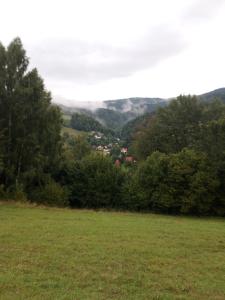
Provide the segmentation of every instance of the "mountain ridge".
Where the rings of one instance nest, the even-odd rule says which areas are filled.
[[[66,106],[62,104],[57,104],[62,110],[66,114],[71,115],[74,113],[79,113],[88,115],[94,118],[100,122],[104,126],[114,130],[121,128],[128,122],[138,117],[147,113],[151,113],[155,111],[160,107],[166,106],[173,98],[168,99],[155,97],[156,98],[144,97],[130,97],[132,98],[127,98],[112,100],[105,100],[101,102],[97,102],[99,106],[95,108],[95,105],[89,105],[89,107],[85,107],[85,102],[84,107],[78,106]],[[225,102],[225,88],[221,88],[196,96],[202,101],[211,101],[216,98],[218,98],[224,102]]]

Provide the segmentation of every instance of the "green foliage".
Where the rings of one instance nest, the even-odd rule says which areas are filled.
[[[111,159],[100,154],[92,154],[85,157],[81,160],[76,162],[68,169],[64,179],[70,191],[70,204],[73,206],[78,206],[95,208],[104,207],[116,207],[118,202],[120,198],[120,190],[123,178],[121,172],[121,170],[115,167]]]
[[[141,159],[144,158],[151,153],[155,151],[159,151],[167,153],[175,153],[181,151],[184,147],[188,147],[192,145],[192,142],[195,137],[196,131],[198,124],[201,119],[201,104],[196,97],[187,96],[181,96],[176,99],[178,100],[173,100],[166,108],[162,108],[158,110],[156,117],[151,119],[148,126],[137,138],[136,149],[138,149],[137,154]]]
[[[124,141],[127,146],[129,146],[131,142],[136,131],[140,130],[141,127],[145,125],[145,124],[153,114],[145,114],[140,116],[139,116],[132,120],[126,123],[123,127],[121,131],[121,137]]]
[[[6,192],[3,184],[1,184],[0,187],[0,198],[1,200],[5,200],[8,199],[8,196]]]
[[[135,154],[139,159],[146,159],[148,155],[149,155],[155,151],[159,151],[165,153],[176,153],[185,148],[199,149],[205,151],[204,146],[204,139],[208,137],[207,129],[212,121],[218,121],[219,118],[224,118],[225,114],[225,105],[218,101],[210,103],[204,103],[194,96],[180,96],[175,100],[171,101],[167,107],[158,110],[155,116],[150,116],[148,122],[144,123],[144,127],[140,128],[136,134],[132,147]]]
[[[75,160],[80,160],[84,157],[91,153],[91,147],[87,140],[86,136],[79,135],[75,136],[68,136],[64,135],[65,147],[64,156],[66,160],[70,163]]]
[[[145,160],[134,178],[136,178],[136,185],[141,188],[142,193],[139,193],[137,202],[147,204],[141,208],[170,213],[211,214],[225,215],[225,205],[224,196],[225,192],[224,177],[225,170],[224,166],[225,156],[225,105],[221,102],[217,100],[207,103],[200,102],[196,97],[187,96],[181,96],[174,100],[165,108],[161,109],[142,127],[140,127],[133,144],[133,150],[139,159]]]
[[[124,182],[122,186],[121,193],[121,199],[120,208],[127,210],[134,211],[139,211],[148,210],[148,206],[146,202],[146,200],[143,189],[138,180],[137,175],[138,177],[137,172],[132,171],[134,172],[128,173],[127,173],[125,179],[124,177]]]
[[[116,144],[112,146],[110,153],[112,160],[114,161],[120,157],[121,157],[121,147],[118,145]]]
[[[27,201],[27,196],[24,190],[24,188],[22,184],[18,183],[15,184],[17,185],[13,185],[7,188],[2,184],[0,186],[0,200],[14,200],[18,201],[23,202]]]
[[[104,108],[98,108],[95,113],[97,117],[98,118],[103,121],[106,127],[113,130],[117,130],[121,128],[129,119],[129,114],[127,117],[127,114],[117,111]]]
[[[32,192],[31,197],[32,200],[38,203],[53,206],[57,206],[61,207],[69,205],[68,204],[68,197],[66,189],[61,186],[59,184],[52,180],[48,181],[50,182],[46,182],[43,186],[38,187]]]
[[[218,164],[224,156],[225,148],[225,118],[221,118],[223,119],[214,120],[206,123],[202,125],[199,131],[199,135],[200,137],[198,141],[196,143],[196,148],[197,148],[207,153],[211,160]]]
[[[96,131],[103,132],[106,130],[103,126],[103,125],[93,118],[87,115],[79,113],[74,113],[72,116],[70,123],[72,128],[77,129],[75,130],[88,131],[86,132],[92,131]]]
[[[27,196],[25,192],[24,193],[24,188],[22,184],[18,183],[17,182],[15,186],[12,186],[12,188],[8,193],[8,198],[11,199],[18,201],[27,201]]]
[[[1,148],[3,169],[0,175],[2,181],[5,185],[6,189],[13,187],[16,189],[18,184],[22,184],[26,191],[27,183],[24,179],[27,173],[45,173],[54,174],[61,156],[61,138],[60,134],[62,121],[61,114],[59,108],[51,105],[51,94],[45,90],[43,81],[40,77],[36,69],[28,71],[28,64],[29,62],[22,44],[19,38],[15,38],[6,49],[0,44],[0,124],[2,129],[1,134]]]
[[[134,209],[151,210],[159,212],[171,213],[206,214],[211,214],[215,210],[218,193],[218,188],[220,184],[219,178],[217,174],[210,164],[205,154],[197,152],[193,150],[185,149],[176,154],[164,154],[159,152],[155,152],[144,162],[140,165],[137,171],[130,180],[126,183],[123,195],[126,203],[132,204]]]

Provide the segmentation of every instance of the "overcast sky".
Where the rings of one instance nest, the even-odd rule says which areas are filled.
[[[36,1],[26,0],[0,0],[1,9],[0,26],[0,40],[6,46],[14,37],[19,36],[22,40],[32,67],[37,67],[40,74],[44,79],[46,86],[57,100],[66,98],[75,101],[89,101],[133,97],[138,96],[167,98],[181,94],[199,94],[225,86],[225,0],[98,0],[40,0]]]

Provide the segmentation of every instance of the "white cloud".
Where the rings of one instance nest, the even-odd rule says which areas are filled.
[[[128,77],[139,71],[145,70],[154,66],[168,58],[175,55],[184,49],[185,45],[185,41],[180,34],[165,27],[157,27],[152,29],[148,35],[136,41],[128,46],[116,46],[108,44],[98,43],[92,43],[85,41],[66,39],[52,39],[44,41],[36,46],[30,53],[34,65],[38,65],[41,72],[45,77],[49,77],[56,80],[67,81],[72,83],[76,82],[79,83],[94,84],[100,81],[123,77]]]
[[[61,1],[41,0],[37,1],[21,0],[22,1],[10,0],[1,2],[0,35],[3,43],[7,44],[16,36],[20,36],[31,59],[31,65],[36,66],[44,78],[47,88],[54,93],[70,99],[87,100],[99,100],[138,96],[152,96],[167,97],[174,96],[180,93],[199,93],[219,87],[224,86],[225,58],[224,60],[225,46],[224,38],[225,24],[224,14],[225,10],[225,0],[156,0],[67,0]]]

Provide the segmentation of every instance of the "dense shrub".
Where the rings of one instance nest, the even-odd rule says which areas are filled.
[[[4,186],[2,183],[0,186],[0,199],[3,200],[7,199],[8,197],[6,192],[4,188]]]
[[[220,184],[217,174],[210,164],[205,154],[184,148],[180,153],[167,155],[159,152],[153,153],[147,160],[140,165],[136,173],[125,183],[123,190],[123,198],[124,204],[133,209],[151,210],[159,212],[171,213],[206,214],[212,214],[215,206],[218,193],[218,188]]]
[[[61,207],[69,205],[68,204],[68,199],[66,190],[59,184],[52,180],[41,186],[36,188],[31,194],[31,199],[36,202],[42,204],[46,204],[52,206],[57,206]]]
[[[123,179],[122,175],[121,170],[115,167],[111,159],[100,154],[92,154],[79,161],[76,161],[67,171],[66,179],[66,183],[70,191],[70,202],[71,206],[78,206],[94,208],[104,207],[108,207],[110,208],[118,206],[118,202],[120,202],[120,191]]]
[[[16,185],[11,186],[6,189],[4,185],[2,183],[0,186],[0,200],[10,200],[23,201],[27,201],[27,196],[25,192],[22,184],[17,183]]]
[[[18,183],[16,185],[11,188],[11,190],[9,190],[8,195],[9,195],[9,199],[12,199],[18,201],[27,201],[27,196],[24,190],[24,188],[22,184]]]
[[[178,98],[171,101],[168,106],[159,109],[154,116],[150,115],[148,119],[139,127],[133,140],[132,148],[136,157],[142,160],[146,159],[150,154],[156,151],[159,151],[167,154],[180,152],[183,148],[188,148],[198,150],[212,154],[215,149],[217,155],[224,146],[225,144],[225,137],[224,133],[225,127],[225,105],[219,101],[214,101],[210,103],[201,102],[196,96],[179,96]]]
[[[127,210],[137,211],[144,210],[148,209],[148,204],[146,200],[145,193],[142,188],[138,181],[138,176],[137,172],[132,172],[125,177],[124,183],[121,190],[122,197],[121,198],[120,208]]]

